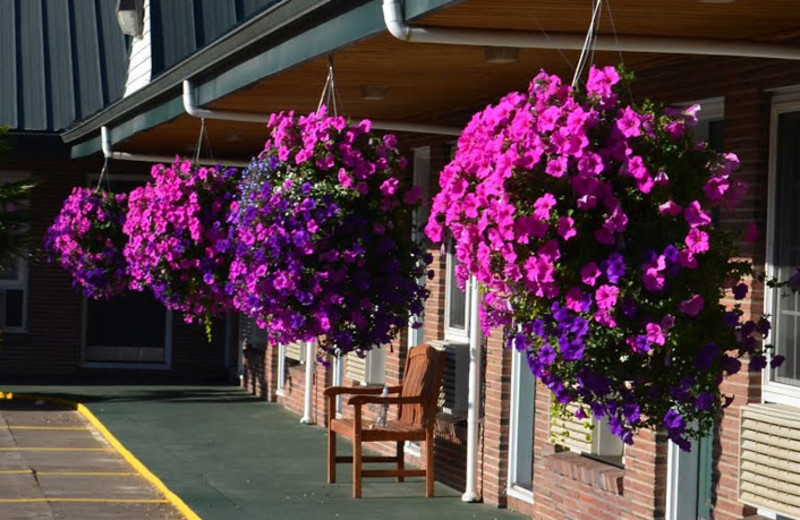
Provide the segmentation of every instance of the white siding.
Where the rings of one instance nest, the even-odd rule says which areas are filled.
[[[134,39],[131,46],[125,92],[125,97],[145,86],[150,82],[152,73],[151,44],[150,0],[144,0],[144,17],[143,32],[141,36]]]

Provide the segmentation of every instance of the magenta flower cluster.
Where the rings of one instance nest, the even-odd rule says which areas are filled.
[[[127,239],[122,232],[126,209],[126,196],[109,193],[101,189],[75,187],[64,203],[61,211],[47,231],[45,237],[45,249],[51,262],[56,262],[72,276],[74,286],[81,288],[86,296],[93,299],[107,299],[127,289],[126,263],[122,251]]]
[[[409,315],[420,315],[428,293],[425,287],[426,264],[420,246],[412,240],[409,227],[412,210],[418,206],[421,193],[397,176],[405,166],[394,136],[372,134],[369,120],[350,125],[343,117],[328,117],[323,109],[302,118],[291,112],[272,115],[268,125],[270,136],[261,155],[244,173],[238,197],[231,210],[231,240],[238,244],[230,272],[234,307],[255,319],[274,341],[281,343],[316,339],[321,351],[338,355],[354,351],[360,356],[372,348],[388,344],[408,324]]]
[[[531,371],[551,390],[559,404],[579,403],[581,414],[590,411],[596,417],[607,417],[612,431],[631,444],[634,431],[642,427],[664,427],[673,441],[688,449],[688,439],[709,431],[720,408],[729,403],[718,389],[723,378],[740,370],[739,356],[749,355],[752,370],[765,366],[763,339],[770,329],[767,320],[743,322],[738,304],[727,310],[718,303],[729,288],[737,299],[744,298],[748,287],[740,282],[752,266],[734,261],[733,238],[714,225],[712,207],[733,208],[745,197],[747,186],[733,175],[739,164],[734,154],[717,155],[694,141],[689,128],[697,123],[697,107],[664,111],[648,103],[638,107],[621,101],[625,88],[616,68],[591,69],[584,93],[562,84],[559,78],[542,72],[533,79],[527,93],[511,93],[474,116],[459,140],[456,156],[440,175],[441,192],[435,197],[426,232],[434,242],[454,240],[459,283],[474,275],[485,291],[482,319],[483,328],[506,326],[509,342],[526,354]]]
[[[151,170],[152,180],[144,186],[133,190],[129,196],[129,209],[123,231],[130,238],[124,250],[130,276],[130,288],[139,291],[149,289],[169,309],[182,311],[187,322],[203,321],[208,333],[211,318],[231,308],[231,294],[226,291],[232,252],[232,247],[229,237],[228,215],[239,178],[237,170],[231,168],[194,166],[191,162],[178,160],[170,166],[157,165]]]

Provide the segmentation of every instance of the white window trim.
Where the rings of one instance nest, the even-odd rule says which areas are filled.
[[[518,352],[515,348],[512,354],[510,410],[509,441],[509,467],[507,485],[507,495],[530,504],[534,504],[534,492],[517,484],[518,462],[518,424],[519,418],[516,412],[519,408],[520,396],[520,383],[519,378],[522,372],[526,367],[522,366],[523,360],[523,352]],[[534,385],[534,419],[536,414],[535,403],[535,382]]]
[[[785,113],[800,112],[800,86],[790,89],[784,89],[774,95],[772,101],[770,119],[770,128],[768,174],[768,198],[766,240],[766,262],[765,271],[768,279],[775,275],[774,257],[775,253],[775,229],[776,207],[775,196],[777,180],[777,136],[779,116]],[[800,407],[800,386],[793,386],[771,380],[771,371],[768,367],[762,371],[762,403],[777,403],[791,406]],[[773,301],[776,289],[765,287],[764,296],[764,308],[765,314],[772,316],[774,309]],[[777,335],[777,330],[772,332]]]
[[[281,396],[285,396],[286,374],[286,345],[280,344],[278,347],[278,364],[277,369],[278,373],[276,395]]]
[[[472,294],[471,288],[472,278],[468,280],[465,287],[465,311],[464,320],[465,326],[463,330],[450,327],[451,314],[450,303],[450,297],[452,285],[457,283],[455,277],[455,270],[453,265],[454,253],[446,252],[445,283],[445,340],[469,343],[470,324],[470,315],[469,311],[470,307]]]

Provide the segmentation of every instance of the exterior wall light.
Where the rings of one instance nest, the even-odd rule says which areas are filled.
[[[143,0],[118,0],[116,12],[118,21],[121,31],[125,34],[137,37],[142,36],[144,21],[144,15]]]

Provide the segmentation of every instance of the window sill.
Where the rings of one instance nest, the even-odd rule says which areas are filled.
[[[532,491],[528,489],[515,485],[511,485],[507,490],[507,494],[508,496],[524,502],[530,504],[534,504],[534,495]]]
[[[568,451],[564,451],[546,457],[545,466],[548,470],[556,474],[564,476],[601,490],[618,495],[623,495],[623,480],[626,470]]]

